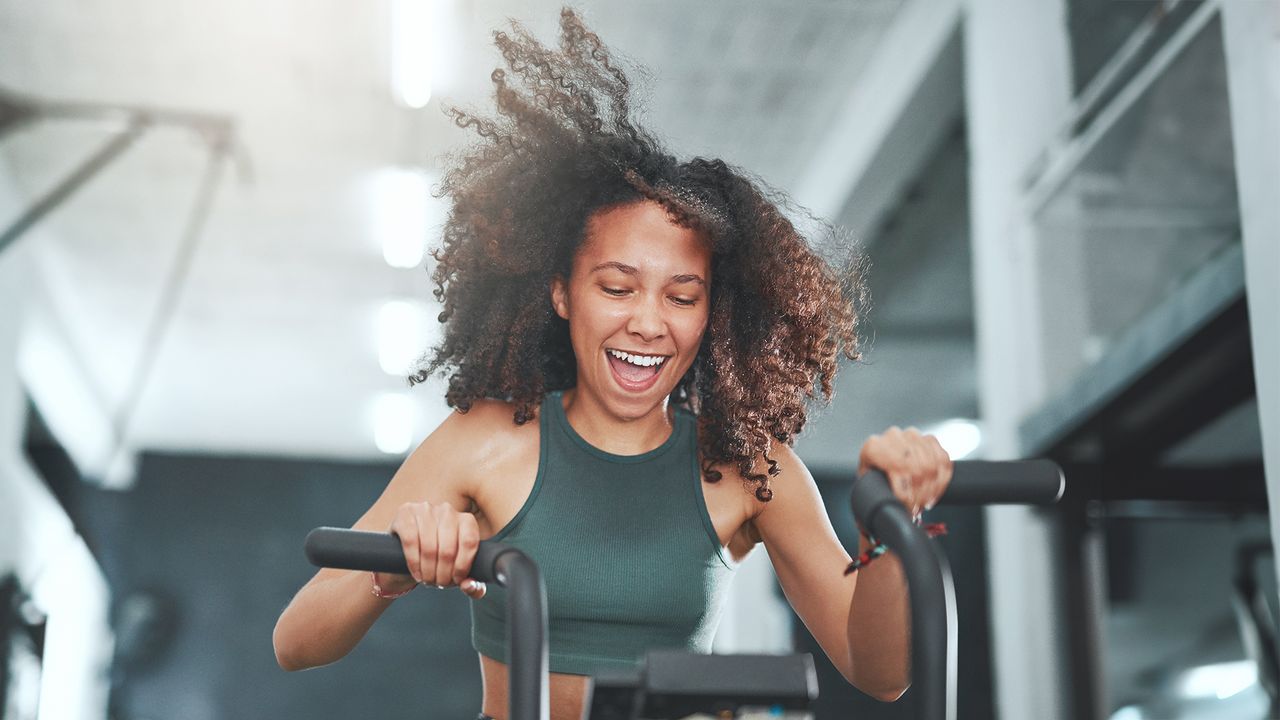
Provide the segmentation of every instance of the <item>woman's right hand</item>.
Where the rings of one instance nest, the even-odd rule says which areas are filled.
[[[376,580],[385,593],[391,594],[406,590],[420,583],[440,587],[459,586],[465,594],[474,599],[479,599],[485,596],[485,584],[468,576],[479,545],[479,529],[474,514],[456,511],[448,502],[433,505],[425,502],[405,503],[398,508],[389,531],[397,536],[403,549],[410,576],[394,574],[376,573]]]

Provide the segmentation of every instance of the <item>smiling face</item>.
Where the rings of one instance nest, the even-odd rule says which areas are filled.
[[[577,363],[577,389],[579,396],[623,419],[637,419],[664,408],[664,402],[696,358],[709,317],[711,252],[698,232],[675,225],[662,207],[648,200],[597,211],[587,222],[585,240],[575,256],[568,284],[558,277],[552,284],[552,301],[557,313],[569,322],[570,337]]]

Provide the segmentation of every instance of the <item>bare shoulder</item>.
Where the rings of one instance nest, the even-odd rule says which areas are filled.
[[[792,447],[783,443],[773,442],[768,453],[768,460],[762,455],[757,457],[752,470],[753,474],[768,474],[770,459],[776,464],[778,473],[769,477],[769,486],[773,493],[772,499],[766,502],[757,498],[755,494],[756,484],[747,482],[738,465],[731,463],[718,464],[714,467],[722,473],[722,482],[735,487],[744,488],[744,493],[747,517],[742,529],[743,537],[753,544],[761,542],[762,537],[757,524],[763,514],[783,497],[806,491],[813,482],[811,474]]]
[[[454,410],[437,432],[441,433],[441,449],[446,449],[459,466],[481,471],[489,467],[526,454],[531,450],[536,454],[539,435],[537,417],[520,425],[515,422],[515,404],[501,400],[485,399],[476,401],[466,412]]]

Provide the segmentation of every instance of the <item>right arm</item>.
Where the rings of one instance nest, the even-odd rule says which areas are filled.
[[[479,541],[474,515],[457,512],[469,508],[473,494],[468,450],[484,445],[476,435],[478,418],[453,412],[403,463],[376,502],[352,527],[356,529],[383,532],[396,527],[408,559],[437,554],[432,532],[423,534],[420,549],[418,533],[401,529],[439,522],[439,561],[452,567],[454,553],[459,567],[469,568],[474,555],[474,547],[466,548]],[[288,672],[334,663],[352,650],[392,601],[374,596],[370,572],[323,568],[295,596],[279,618],[273,634],[273,643],[278,664]],[[378,574],[384,593],[390,594],[415,585],[418,579],[456,585],[461,578],[442,579],[449,572],[423,567],[409,561],[413,576]],[[452,538],[454,548],[447,548],[445,538]]]

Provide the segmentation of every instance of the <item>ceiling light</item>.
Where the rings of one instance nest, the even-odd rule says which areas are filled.
[[[379,170],[374,176],[372,186],[372,224],[374,237],[380,245],[386,262],[393,267],[410,268],[418,266],[423,260],[429,227],[432,223],[431,211],[440,203],[430,196],[430,179],[423,171],[390,167]]]
[[[958,460],[969,456],[982,444],[982,430],[976,421],[968,419],[950,419],[924,429],[925,434],[934,435],[953,460]]]
[[[432,63],[433,0],[391,0],[391,83],[395,100],[408,107],[418,109],[426,106],[432,95],[433,68]]]
[[[1237,661],[1212,664],[1191,668],[1183,674],[1179,686],[1181,694],[1188,698],[1216,698],[1222,700],[1238,694],[1257,682],[1257,664],[1250,660]]]
[[[462,60],[463,49],[458,39],[467,35],[457,11],[455,0],[391,0],[390,9],[391,56],[390,61],[392,95],[397,103],[413,109],[421,109],[429,103],[434,94],[451,92],[454,86]]]
[[[413,435],[413,407],[411,399],[403,393],[385,393],[376,397],[374,405],[374,442],[379,451],[387,454],[398,455],[404,454],[409,448]]]
[[[429,350],[430,346],[438,336],[439,323],[432,315],[426,303],[412,300],[391,300],[384,303],[379,310],[377,320],[377,341],[379,364],[383,371],[391,375],[404,376],[414,370],[417,362]]]

